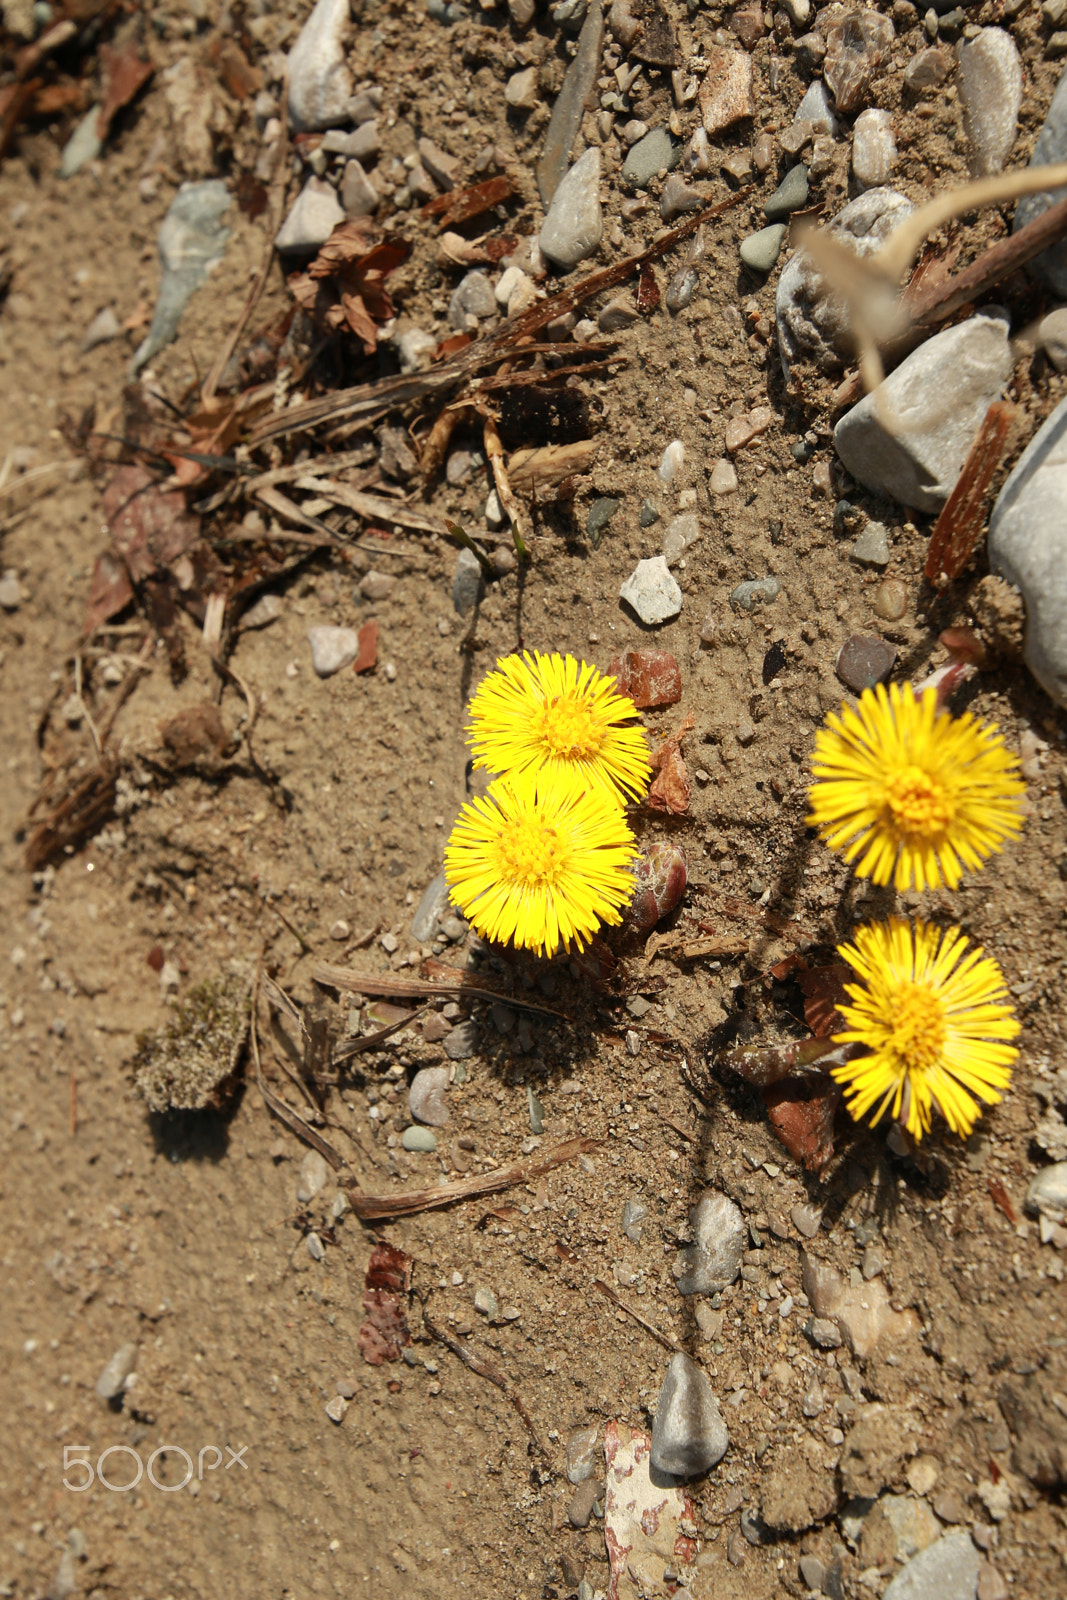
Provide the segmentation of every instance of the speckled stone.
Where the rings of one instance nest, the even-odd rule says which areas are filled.
[[[850,636],[839,652],[835,666],[838,677],[849,688],[858,693],[887,679],[895,663],[897,654],[896,649],[878,636],[857,635]]]

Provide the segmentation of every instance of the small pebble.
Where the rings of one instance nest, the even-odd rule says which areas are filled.
[[[327,1415],[335,1424],[339,1424],[343,1421],[349,1407],[349,1400],[341,1394],[337,1394],[326,1404],[325,1409]]]
[[[787,230],[787,224],[773,223],[742,240],[739,251],[742,262],[753,271],[764,273],[769,272],[777,262]]]
[[[883,581],[874,592],[871,601],[872,608],[877,615],[888,621],[897,621],[903,618],[907,610],[908,598],[907,587],[901,579],[889,578]]]
[[[765,204],[764,213],[768,222],[775,222],[801,208],[807,203],[809,188],[807,167],[801,163],[791,169]]]
[[[879,567],[885,567],[890,559],[888,530],[882,522],[870,521],[856,540],[850,553],[851,559],[861,563]]]
[[[862,112],[856,120],[853,137],[852,168],[858,186],[865,190],[890,184],[897,151],[892,118],[886,110],[869,109]]]
[[[433,1152],[437,1147],[437,1137],[429,1127],[411,1126],[404,1130],[401,1136],[401,1144],[404,1149],[410,1152],[425,1153]]]
[[[565,1455],[567,1479],[570,1483],[577,1485],[588,1481],[594,1474],[598,1459],[598,1425],[594,1423],[575,1429],[567,1439]]]
[[[434,1127],[443,1127],[450,1121],[450,1115],[446,1099],[449,1077],[449,1070],[444,1066],[423,1068],[415,1074],[409,1089],[409,1113],[416,1121]]]
[[[791,1221],[803,1238],[813,1238],[818,1233],[821,1222],[821,1212],[808,1205],[795,1205],[790,1212]]]
[[[681,440],[675,439],[665,448],[657,470],[660,480],[669,488],[675,485],[681,478],[685,462],[685,447]]]
[[[594,1479],[590,1479],[577,1485],[568,1507],[567,1515],[572,1527],[581,1529],[587,1527],[593,1514],[593,1509],[603,1491],[603,1485]]]
[[[683,1479],[706,1473],[724,1455],[729,1443],[729,1434],[708,1379],[690,1356],[680,1353],[672,1357],[659,1397],[651,1440],[650,1463],[660,1471]]]
[[[719,458],[713,466],[709,478],[709,488],[712,494],[719,496],[725,496],[736,492],[738,484],[736,469],[731,461],[725,458]]]
[[[678,1252],[672,1269],[681,1295],[716,1293],[735,1282],[740,1272],[745,1229],[740,1209],[722,1193],[709,1192],[690,1211],[694,1243]]]
[[[472,1021],[466,1021],[454,1027],[443,1041],[444,1052],[452,1061],[463,1061],[468,1059],[476,1053],[478,1036],[476,1024]]]
[[[320,1262],[324,1259],[325,1251],[321,1238],[315,1231],[310,1231],[305,1238],[305,1243],[308,1253],[314,1261]]]
[[[681,157],[681,146],[674,141],[666,128],[660,127],[653,129],[631,147],[621,172],[621,181],[624,188],[631,190],[644,189],[660,171],[673,169]]]
[[[490,1321],[494,1321],[500,1317],[500,1307],[496,1296],[491,1289],[483,1286],[475,1290],[473,1298],[474,1309]]]
[[[113,1400],[123,1393],[127,1379],[134,1370],[139,1347],[133,1343],[125,1343],[118,1348],[100,1373],[95,1386],[97,1395],[103,1400]]]
[[[776,578],[769,576],[761,580],[748,580],[736,586],[730,596],[730,604],[735,610],[751,613],[756,607],[773,602],[780,592],[780,584]]]
[[[322,1192],[328,1183],[330,1170],[324,1158],[318,1150],[310,1150],[305,1153],[300,1165],[297,1193],[297,1199],[302,1204],[306,1204]]]
[[[358,635],[354,629],[329,625],[318,625],[307,630],[314,671],[321,679],[335,674],[353,663],[359,651]]]
[[[624,1205],[622,1215],[622,1229],[626,1236],[631,1242],[640,1243],[643,1231],[642,1226],[643,1220],[648,1216],[648,1208],[643,1202],[632,1200],[627,1200]]]
[[[650,626],[669,621],[680,613],[683,601],[682,592],[662,555],[639,562],[630,577],[620,586],[619,596],[630,605],[641,621]]]
[[[598,547],[604,531],[622,503],[618,498],[601,497],[594,501],[588,512],[586,520],[586,536],[594,549]]]
[[[13,571],[7,571],[0,580],[0,608],[8,612],[13,612],[18,610],[22,602],[22,596],[21,585],[17,576]]]
[[[362,579],[359,585],[359,591],[363,598],[373,603],[377,603],[388,597],[396,586],[396,579],[391,575],[371,569]]]
[[[857,694],[887,680],[897,657],[897,649],[879,636],[852,635],[839,652],[835,666],[838,678]]]

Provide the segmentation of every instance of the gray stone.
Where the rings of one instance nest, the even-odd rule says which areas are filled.
[[[358,636],[355,630],[332,625],[318,625],[307,630],[307,636],[311,650],[313,669],[321,679],[330,676],[350,665],[356,658],[359,648]]]
[[[1041,1170],[1031,1182],[1027,1191],[1026,1208],[1031,1214],[1047,1216],[1055,1221],[1062,1221],[1067,1210],[1067,1162],[1058,1162]]]
[[[745,1234],[744,1220],[738,1207],[725,1195],[713,1191],[704,1195],[690,1211],[694,1243],[678,1252],[672,1269],[680,1293],[684,1295],[716,1293],[736,1281],[740,1273]]]
[[[450,907],[448,886],[443,871],[433,878],[424,891],[414,914],[411,925],[411,936],[416,943],[429,943],[435,937],[443,919],[449,915]]]
[[[1067,370],[1067,307],[1057,307],[1042,318],[1037,331],[1037,342],[1044,350],[1051,364],[1060,372]]]
[[[115,1399],[123,1393],[127,1380],[134,1369],[138,1352],[137,1344],[131,1342],[123,1344],[118,1348],[100,1373],[95,1386],[97,1395],[102,1399],[108,1401]]]
[[[290,124],[297,131],[319,130],[346,121],[352,87],[346,59],[345,40],[349,25],[349,0],[318,0],[288,55],[288,109]]]
[[[340,1424],[344,1419],[350,1404],[348,1398],[338,1394],[329,1400],[324,1408],[328,1417],[336,1424]]]
[[[401,1136],[401,1146],[407,1151],[415,1153],[431,1153],[437,1149],[437,1137],[429,1127],[411,1126],[404,1130]]]
[[[451,1060],[460,1061],[467,1060],[476,1053],[478,1036],[476,1024],[472,1021],[466,1021],[454,1027],[444,1040],[443,1045],[445,1053]]]
[[[421,1123],[434,1127],[445,1127],[451,1118],[446,1100],[449,1079],[449,1069],[443,1066],[423,1068],[416,1073],[409,1088],[409,1109],[411,1117]]]
[[[326,154],[337,154],[364,162],[373,161],[379,150],[378,122],[373,116],[350,132],[333,129],[324,134],[320,147]]]
[[[699,539],[701,532],[700,523],[695,512],[685,512],[673,518],[665,530],[663,546],[663,556],[668,565],[673,564]]]
[[[821,1591],[826,1581],[827,1570],[824,1564],[818,1557],[811,1555],[805,1555],[800,1558],[799,1567],[802,1579],[809,1590]]]
[[[989,552],[990,567],[1021,590],[1026,608],[1024,659],[1034,676],[1056,702],[1067,705],[1067,445],[1067,399],[1059,404],[1031,441],[1001,490],[990,521]]]
[[[498,1300],[494,1292],[487,1287],[480,1287],[475,1290],[473,1299],[474,1309],[490,1321],[494,1321],[500,1317],[500,1308]]]
[[[788,172],[764,206],[764,212],[768,222],[774,222],[803,207],[807,202],[809,190],[808,179],[808,169],[803,163],[799,163]]]
[[[799,249],[783,269],[776,294],[776,315],[780,355],[787,375],[791,364],[801,358],[810,359],[824,369],[840,365],[853,354],[846,304],[839,296],[829,293],[809,254]],[[873,189],[846,205],[828,227],[835,239],[862,257],[874,253],[913,209],[910,201],[892,189]]]
[[[816,1317],[811,1319],[805,1327],[805,1333],[817,1347],[825,1349],[836,1349],[840,1347],[843,1341],[840,1331],[835,1323],[826,1318]]]
[[[793,120],[794,124],[807,123],[814,132],[824,133],[836,139],[838,131],[838,122],[826,87],[821,79],[815,79],[809,86],[798,107]]]
[[[536,168],[537,185],[543,205],[548,208],[565,173],[578,132],[600,68],[604,29],[602,0],[593,0],[580,34],[576,53],[567,70],[561,90],[552,111],[542,153]]]
[[[99,116],[102,108],[95,104],[76,126],[62,151],[59,170],[60,179],[68,179],[74,176],[88,164],[99,156],[103,147],[103,142],[97,131]]]
[[[813,1238],[818,1233],[821,1223],[821,1211],[807,1205],[799,1204],[791,1209],[790,1218],[798,1232],[805,1238]]]
[[[16,573],[8,571],[0,579],[0,609],[9,612],[17,611],[22,603],[22,594],[21,585]]]
[[[672,278],[665,297],[665,305],[669,313],[673,315],[686,308],[691,302],[700,281],[699,273],[695,267],[688,266],[680,269]]]
[[[452,294],[449,305],[448,316],[449,326],[459,331],[466,331],[468,316],[477,319],[496,316],[498,308],[492,283],[484,272],[473,270],[463,278]]]
[[[603,223],[600,196],[601,156],[598,148],[589,148],[579,159],[559,183],[539,235],[539,246],[544,255],[559,266],[570,269],[597,250],[602,237]]]
[[[594,501],[588,512],[586,522],[586,535],[594,549],[597,548],[605,530],[621,504],[619,498],[601,497]]]
[[[346,162],[340,188],[341,204],[345,214],[349,217],[357,217],[371,214],[379,203],[379,195],[358,159],[352,159]]]
[[[505,86],[505,101],[510,108],[522,110],[532,110],[538,104],[539,98],[538,68],[534,65],[515,72],[509,77]]]
[[[297,1193],[297,1200],[304,1205],[322,1192],[328,1183],[330,1170],[324,1158],[318,1150],[311,1150],[306,1152],[301,1162]]]
[[[904,87],[914,94],[921,95],[941,85],[952,71],[954,63],[951,52],[943,48],[930,47],[919,51],[910,61],[904,72]]]
[[[783,223],[774,223],[742,239],[739,252],[742,262],[753,271],[764,273],[769,272],[777,262],[788,226]]]
[[[183,184],[177,192],[159,229],[158,240],[162,280],[151,327],[130,363],[131,375],[136,375],[147,362],[173,338],[188,300],[222,258],[230,230],[221,220],[234,202],[225,184],[220,179]]]
[[[721,1459],[729,1445],[729,1434],[708,1379],[688,1355],[678,1353],[672,1357],[660,1394],[651,1438],[650,1465],[659,1471],[680,1478],[689,1478],[705,1473]]]
[[[595,1507],[603,1491],[603,1484],[591,1479],[579,1484],[572,1497],[567,1512],[568,1519],[573,1528],[584,1528],[588,1526]]]
[[[620,587],[619,595],[634,611],[641,621],[650,626],[669,621],[680,613],[683,601],[682,592],[662,555],[640,561],[630,576]]]
[[[90,323],[81,342],[82,353],[87,353],[101,344],[108,342],[119,336],[122,330],[114,309],[109,305],[100,310]]]
[[[999,396],[1013,369],[1007,322],[998,317],[978,315],[925,341],[871,394],[864,397],[837,424],[833,438],[839,456],[853,476],[871,490],[927,512],[938,512],[953,488],[990,404]]]
[[[858,562],[878,567],[885,567],[890,559],[888,530],[882,522],[870,521],[856,540],[850,553],[851,559]]]
[[[980,1561],[979,1555],[968,1533],[960,1532],[944,1535],[919,1553],[901,1569],[883,1592],[883,1600],[975,1600]]]
[[[780,592],[780,583],[772,575],[760,580],[746,580],[735,587],[730,596],[730,604],[736,610],[750,613],[758,606],[773,602]]]
[[[681,156],[681,146],[674,141],[666,127],[658,127],[653,129],[632,146],[623,165],[621,179],[623,186],[630,190],[644,189],[660,171],[674,169]]]
[[[1031,167],[1059,163],[1067,159],[1067,70],[1059,80],[1045,121],[1035,143],[1030,162]],[[1028,269],[1041,277],[1062,297],[1067,297],[1067,242],[1061,242],[1043,253],[1030,263]],[[1014,233],[1033,220],[1051,205],[1067,196],[1067,187],[1044,192],[1021,199],[1017,204],[1012,226]]]
[[[852,168],[857,183],[864,191],[889,184],[897,153],[892,117],[885,110],[867,109],[856,118],[853,135]]]
[[[452,156],[424,135],[417,140],[417,152],[422,165],[441,189],[447,191],[455,187],[459,175],[460,165],[456,158]]]
[[[587,1482],[594,1474],[598,1459],[598,1427],[596,1422],[572,1431],[568,1438],[565,1451],[566,1473],[569,1482],[575,1485]]]
[[[622,1229],[627,1238],[636,1244],[640,1242],[643,1230],[642,1225],[648,1214],[648,1207],[642,1201],[628,1200],[624,1204],[622,1214]]]
[[[376,604],[387,598],[395,588],[396,578],[389,574],[373,570],[366,574],[359,584],[359,592],[362,597],[372,603]]]
[[[631,300],[627,298],[617,298],[605,305],[598,314],[597,323],[601,332],[608,333],[618,331],[629,326],[637,319],[638,313]]]
[[[454,575],[452,592],[453,602],[456,612],[461,616],[467,616],[480,601],[484,594],[484,580],[481,566],[474,554],[465,548],[459,551]]]
[[[311,175],[291,207],[275,238],[275,248],[282,254],[314,251],[329,238],[335,226],[345,220],[345,213],[331,184],[322,178]]]
[[[959,93],[964,117],[964,125],[971,147],[971,169],[975,177],[1002,172],[1015,140],[1023,89],[1023,73],[1018,51],[1010,35],[1000,28],[983,28],[968,42],[961,42],[957,48]]]
[[[835,671],[842,682],[857,694],[887,679],[896,660],[897,650],[879,636],[856,635],[850,637],[840,649],[835,665]]]
[[[700,210],[705,203],[704,197],[700,193],[693,189],[679,176],[672,174],[664,184],[660,201],[660,213],[663,221],[669,222],[679,215],[692,211]]]
[[[813,1419],[821,1414],[825,1406],[824,1396],[817,1377],[812,1376],[802,1398],[801,1407],[803,1415],[809,1419]]]

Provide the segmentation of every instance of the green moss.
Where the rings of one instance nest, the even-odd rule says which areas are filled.
[[[134,1083],[151,1110],[159,1112],[173,1109],[188,1110],[222,1107],[237,1086],[237,1067],[249,1027],[249,986],[246,976],[229,976],[204,981],[194,987],[164,1028],[141,1036],[133,1068]]]

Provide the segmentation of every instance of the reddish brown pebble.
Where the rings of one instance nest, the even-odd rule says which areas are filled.
[[[682,690],[680,672],[675,657],[667,652],[647,650],[632,650],[612,660],[607,669],[607,675],[615,679],[620,693],[629,697],[638,709],[661,707],[675,703],[680,699]]]
[[[651,846],[637,863],[635,870],[637,887],[626,919],[637,934],[645,935],[665,916],[675,909],[680,902],[687,886],[688,878],[687,860],[681,848],[665,841]]]
[[[152,970],[158,973],[162,971],[165,959],[163,948],[159,945],[154,945],[148,953],[146,958],[148,964]]]
[[[871,599],[872,610],[880,617],[888,621],[897,621],[903,618],[907,609],[908,597],[906,586],[902,580],[894,578],[886,578],[878,586]]]
[[[358,631],[358,653],[353,667],[354,673],[362,673],[373,669],[377,664],[378,622],[372,619]]]
[[[885,681],[893,668],[897,654],[896,649],[878,636],[853,635],[839,651],[835,668],[838,678],[849,688],[858,693]]]

